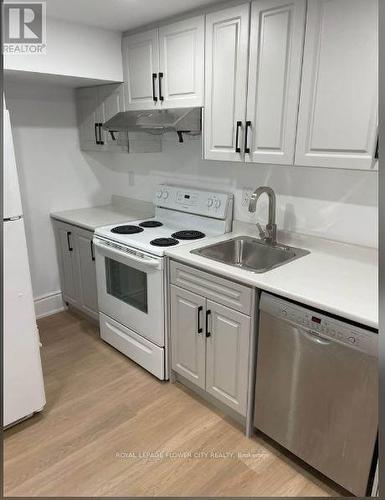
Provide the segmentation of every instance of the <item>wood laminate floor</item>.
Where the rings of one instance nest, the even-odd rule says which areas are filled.
[[[73,312],[63,312],[39,321],[47,401],[44,411],[6,431],[4,444],[5,476],[5,496],[303,496],[340,496],[342,493],[299,464],[261,436],[247,439],[238,425],[231,421],[180,385],[161,382],[99,339],[98,328]]]

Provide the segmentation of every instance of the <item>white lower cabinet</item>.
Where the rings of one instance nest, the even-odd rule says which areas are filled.
[[[80,284],[82,304],[83,308],[91,315],[97,314],[98,308],[97,286],[96,279],[95,256],[92,238],[94,234],[90,232],[89,234],[81,233],[76,234],[76,242],[78,247],[79,269]]]
[[[250,343],[250,328],[251,324],[250,317],[211,301],[207,301],[208,321],[208,335],[206,345],[206,391],[241,414],[246,416],[247,402],[248,372],[249,347]]]
[[[73,305],[78,306],[80,302],[80,287],[78,267],[78,262],[77,249],[74,245],[74,234],[72,226],[58,225],[56,231],[57,245],[60,268],[61,281],[63,300],[72,304]]]
[[[54,220],[54,228],[57,245],[58,257],[63,300],[92,317],[98,320],[98,302],[96,280],[96,274],[94,250],[92,241],[94,232],[85,230],[76,226],[59,221]]]
[[[203,290],[207,283],[209,298],[192,292],[182,287],[171,283],[171,329],[171,364],[172,370],[208,393],[243,416],[247,414],[250,352],[250,338],[252,331],[251,317],[220,303],[223,298],[223,279],[199,270],[199,281]],[[189,269],[193,275],[195,270],[179,263],[171,262],[171,282],[181,283],[182,272],[187,276]],[[217,279],[218,302],[211,300],[213,296],[214,283]],[[242,292],[239,284],[234,284],[234,296],[239,296]],[[232,282],[226,280],[227,288],[231,289]],[[247,313],[252,314],[252,303]],[[251,291],[247,286],[244,292]]]
[[[206,315],[205,298],[173,285],[171,287],[171,330],[172,352],[172,369],[203,389],[205,389],[205,361],[206,341],[202,323]]]

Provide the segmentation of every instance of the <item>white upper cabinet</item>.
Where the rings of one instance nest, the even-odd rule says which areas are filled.
[[[378,35],[377,31],[378,15],[377,0],[309,0],[305,46],[296,156],[295,163],[301,165],[355,169],[369,169],[374,167],[374,155],[377,141],[378,71],[377,65],[378,53]]]
[[[118,133],[111,134],[102,129],[102,124],[111,118],[116,114],[124,110],[124,101],[123,84],[108,84],[108,85],[77,89],[76,94],[78,117],[78,122],[80,145],[81,149],[85,151],[120,151],[125,148],[118,143]]]
[[[199,106],[203,106],[204,68],[204,16],[199,16],[152,30],[123,38],[122,45],[126,106],[126,110],[169,108]]]
[[[103,123],[109,120],[118,113],[124,111],[124,92],[122,84],[112,84],[99,87],[98,88],[99,105],[101,106],[102,122]],[[101,137],[102,141],[109,151],[122,150],[125,148],[119,143],[119,133],[115,132],[108,132],[102,129],[101,130]]]
[[[203,106],[204,68],[204,16],[200,16],[159,28],[159,42],[160,70],[158,86],[159,92],[159,98],[163,100],[164,107],[180,107]]]
[[[122,38],[123,71],[124,83],[125,87],[126,109],[152,109],[159,105],[157,94],[157,81],[159,69],[159,59],[158,30],[154,29],[146,32]]]
[[[249,162],[281,164],[293,164],[295,152],[297,117],[300,89],[303,44],[305,30],[306,0],[257,0],[252,3],[250,41],[249,72],[247,110],[247,140],[245,144],[245,160]]]
[[[205,109],[204,114],[205,159],[243,161],[243,138],[246,103],[249,27],[249,16],[250,6],[249,3],[206,15]]]
[[[87,151],[100,150],[99,129],[99,123],[102,122],[101,110],[98,95],[97,86],[92,88],[81,88],[76,90],[77,113],[80,145],[81,149]]]

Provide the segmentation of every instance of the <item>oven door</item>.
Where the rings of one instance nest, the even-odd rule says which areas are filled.
[[[118,245],[98,238],[94,238],[97,278],[99,310],[121,324],[133,330],[159,346],[164,347],[164,312],[163,273],[163,260],[159,258]]]

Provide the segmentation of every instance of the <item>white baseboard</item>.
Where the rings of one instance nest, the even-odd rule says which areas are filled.
[[[61,311],[66,310],[66,306],[63,301],[61,290],[47,295],[36,298],[34,301],[36,318],[39,319],[44,317],[49,316]]]

